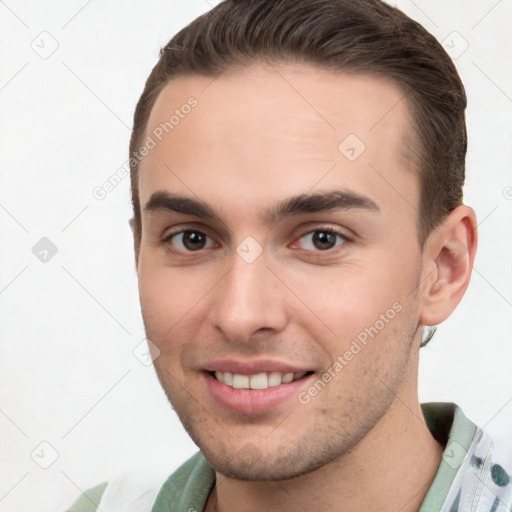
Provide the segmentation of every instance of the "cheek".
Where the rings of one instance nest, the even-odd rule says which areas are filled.
[[[212,287],[216,274],[212,277],[191,267],[185,268],[172,268],[156,263],[156,256],[147,257],[141,253],[138,278],[140,303],[145,326],[148,337],[157,345],[162,352],[175,351],[188,339],[192,337],[201,324],[201,320],[204,316],[208,293]]]
[[[139,293],[142,313],[147,330],[158,342],[162,342],[166,338],[172,334],[172,329],[186,314],[190,307],[191,298],[187,294],[188,289],[176,273],[168,269],[157,268],[156,266],[148,265],[141,259],[138,278],[139,284]]]
[[[383,275],[385,271],[381,268],[373,267],[366,262],[346,263],[332,268],[321,267],[282,269],[282,277],[310,313],[315,313],[328,324],[335,326],[341,326],[359,323],[358,319],[370,318],[384,306],[389,307],[388,303],[394,294],[391,290],[388,281],[393,278]],[[395,289],[399,289],[402,285],[395,282]]]
[[[319,268],[304,272],[297,268],[294,272],[288,271],[287,279],[303,304],[301,307],[303,314],[297,316],[307,323],[306,329],[312,332],[317,339],[324,339],[323,344],[333,358],[349,349],[352,341],[358,339],[363,343],[370,340],[396,337],[396,333],[404,321],[404,312],[414,297],[409,293],[414,289],[415,275],[408,275],[395,265],[386,265],[384,255],[377,262],[365,262],[364,266],[355,263],[332,269]]]

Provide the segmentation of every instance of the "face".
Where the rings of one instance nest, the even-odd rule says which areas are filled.
[[[162,90],[151,113],[146,135],[154,141],[140,165],[139,189],[142,213],[142,233],[138,264],[140,299],[147,336],[160,352],[154,364],[164,390],[192,439],[217,471],[230,477],[252,480],[282,479],[304,474],[344,456],[385,416],[398,392],[411,384],[407,380],[418,344],[419,290],[423,262],[415,230],[420,189],[413,164],[407,157],[411,117],[401,89],[383,78],[330,73],[305,65],[282,65],[276,68],[256,64],[241,70],[226,71],[215,79],[196,76],[176,78]]]

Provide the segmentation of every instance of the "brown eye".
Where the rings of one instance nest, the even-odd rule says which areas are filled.
[[[345,236],[340,233],[331,230],[319,229],[307,233],[301,237],[302,243],[301,248],[308,250],[313,250],[326,251],[340,245],[348,240]]]
[[[183,252],[191,252],[200,250],[205,248],[209,240],[209,237],[203,233],[198,231],[186,230],[174,234],[168,237],[166,241],[172,244],[178,249]]]

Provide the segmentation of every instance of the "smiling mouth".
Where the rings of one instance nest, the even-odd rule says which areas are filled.
[[[209,373],[218,381],[232,388],[237,389],[263,390],[268,388],[277,386],[299,380],[314,373],[313,371],[294,373],[270,372],[264,372],[251,375],[245,375],[228,372],[216,371]]]

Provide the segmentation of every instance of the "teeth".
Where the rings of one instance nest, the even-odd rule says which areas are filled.
[[[249,376],[245,375],[235,374],[233,376],[233,380],[232,387],[236,389],[248,389],[250,388],[249,381]]]
[[[282,380],[281,381],[282,374],[279,372],[271,372],[269,375],[268,379],[268,383],[269,387],[277,386],[277,385],[281,384]]]
[[[261,374],[252,375],[249,382],[250,384],[250,388],[253,389],[264,389],[268,388],[268,378],[266,373],[259,373]]]
[[[282,382],[284,383],[288,383],[292,381],[294,376],[294,374],[292,373],[287,373],[282,376]]]
[[[217,380],[227,385],[236,389],[256,389],[260,390],[279,385],[283,383],[288,383],[302,378],[307,372],[293,373],[285,373],[277,372],[261,373],[248,376],[249,375],[234,374],[227,372],[216,371],[215,376]]]

